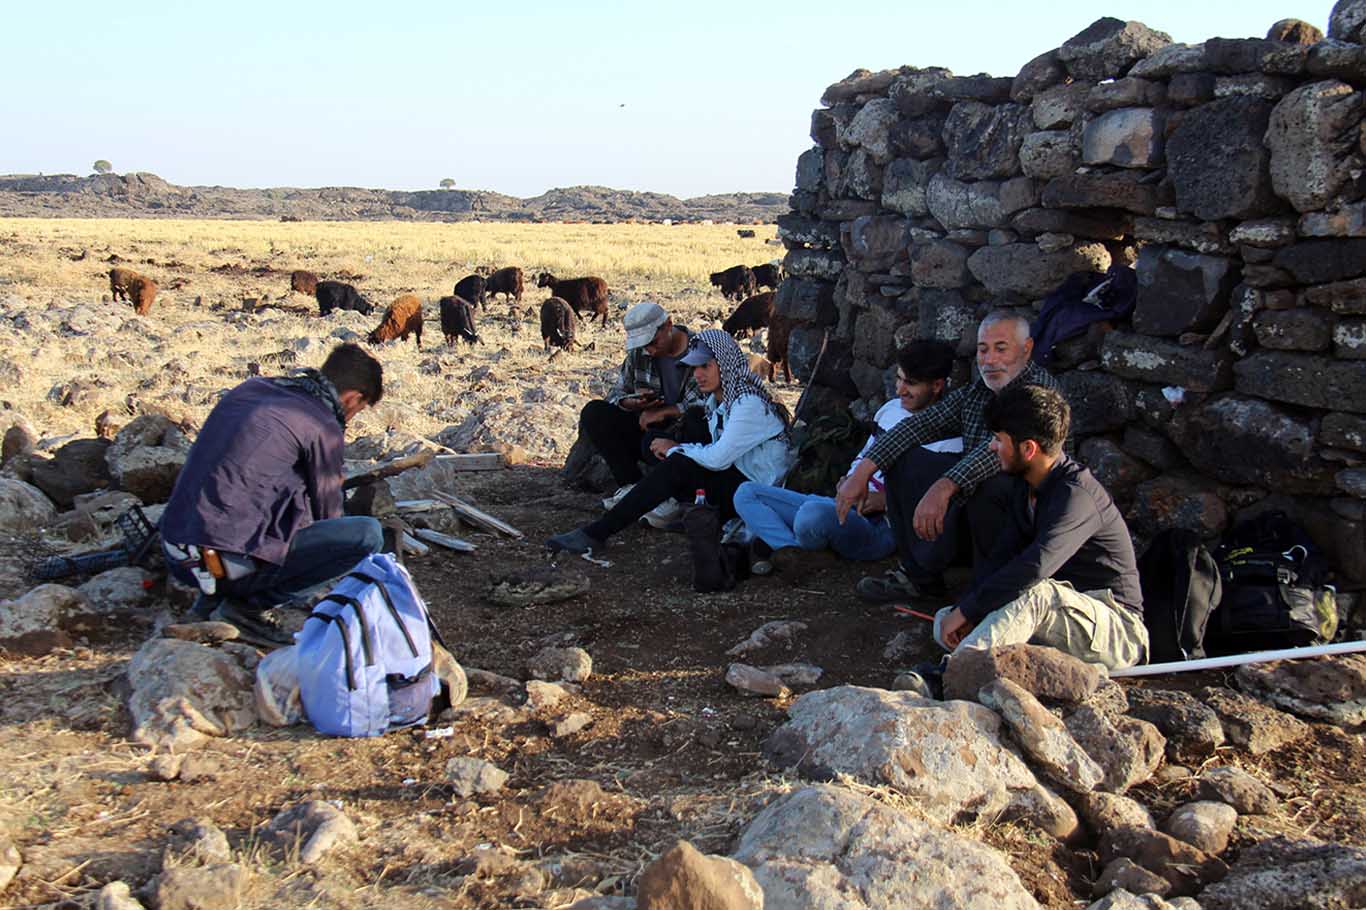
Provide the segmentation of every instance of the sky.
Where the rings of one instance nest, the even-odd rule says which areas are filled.
[[[1135,19],[1186,44],[1212,37],[1260,37],[1279,18],[1301,18],[1326,31],[1332,0],[1118,0],[1104,4],[1070,0],[847,3],[819,0],[768,2],[617,3],[463,2],[237,0],[233,3],[55,0],[6,5],[0,71],[0,173],[89,173],[95,159],[110,160],[116,172],[149,171],[177,184],[248,187],[345,185],[395,189],[435,189],[444,177],[462,187],[530,197],[555,187],[592,184],[690,197],[709,193],[791,191],[797,155],[810,146],[809,119],[825,87],[860,67],[943,66],[960,75],[1013,76],[1030,58],[1057,46],[1101,16]]]

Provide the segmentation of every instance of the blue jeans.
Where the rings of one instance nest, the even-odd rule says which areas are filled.
[[[827,497],[805,494],[746,481],[734,494],[734,507],[748,529],[772,548],[795,547],[810,550],[831,549],[844,558],[855,560],[879,560],[893,553],[897,543],[885,516],[867,517],[852,511],[842,526],[838,521],[834,499]]]
[[[291,542],[284,563],[277,565],[257,561],[258,571],[232,581],[219,581],[218,594],[243,600],[252,608],[263,609],[296,597],[314,587],[344,574],[366,557],[380,551],[383,546],[383,531],[379,522],[370,516],[348,516],[314,522],[296,533]],[[188,570],[172,566],[172,571],[180,581],[193,586],[198,585]]]

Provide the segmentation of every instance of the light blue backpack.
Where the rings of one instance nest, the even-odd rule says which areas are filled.
[[[432,632],[426,606],[405,568],[390,554],[375,554],[359,562],[315,607],[296,638],[301,703],[310,722],[323,734],[351,737],[378,736],[393,728],[425,722],[440,684],[432,669]]]

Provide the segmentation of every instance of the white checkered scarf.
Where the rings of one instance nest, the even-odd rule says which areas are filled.
[[[774,402],[762,379],[752,372],[746,357],[733,337],[725,331],[716,329],[706,329],[699,332],[695,336],[705,343],[719,365],[721,382],[724,400],[733,403],[746,395],[756,396],[762,401],[766,412],[777,415],[784,422],[784,435],[786,435],[789,421],[786,410]]]

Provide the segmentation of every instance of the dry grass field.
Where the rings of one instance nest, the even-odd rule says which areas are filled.
[[[363,337],[380,319],[342,312],[320,319],[313,299],[289,292],[289,273],[296,268],[350,281],[379,309],[406,291],[427,300],[423,352],[412,341],[378,346],[386,370],[386,403],[357,420],[354,436],[390,429],[430,436],[492,408],[518,427],[515,441],[535,457],[561,456],[574,426],[563,418],[606,380],[622,357],[621,311],[646,297],[659,301],[690,325],[707,324],[730,305],[708,286],[708,273],[739,263],[754,265],[772,260],[782,251],[763,242],[774,230],[758,226],[756,239],[740,239],[733,225],[402,223],[0,219],[0,306],[10,320],[22,313],[32,332],[10,333],[0,352],[12,380],[3,397],[46,437],[91,432],[94,418],[108,408],[158,409],[199,423],[218,391],[241,379],[255,360],[265,373],[318,363],[335,342]],[[547,292],[533,285],[541,270],[566,278],[594,273],[607,281],[612,293],[612,323],[606,328],[580,326],[583,349],[548,360],[542,349],[536,313]],[[491,301],[479,326],[485,345],[452,349],[442,343],[435,301],[476,267],[521,266],[528,280],[521,307]],[[163,290],[146,318],[109,299],[107,272],[113,262],[129,266],[157,280]]]

